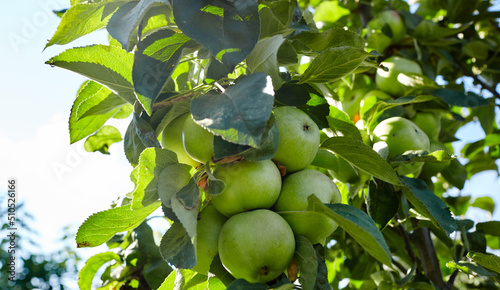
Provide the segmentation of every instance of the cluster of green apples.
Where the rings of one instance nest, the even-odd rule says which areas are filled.
[[[224,267],[237,279],[244,279],[253,283],[266,283],[280,276],[291,262],[295,252],[295,237],[300,235],[309,239],[312,244],[325,243],[327,237],[336,230],[337,224],[330,219],[322,215],[306,211],[308,197],[313,194],[324,203],[341,203],[341,195],[336,185],[330,177],[319,171],[311,169],[310,165],[317,154],[320,142],[320,133],[317,125],[306,113],[295,107],[284,106],[273,109],[279,135],[279,145],[273,159],[254,161],[244,160],[222,164],[215,164],[211,170],[214,177],[224,182],[225,186],[221,193],[214,195],[205,194],[206,202],[199,215],[197,226],[196,247],[197,265],[192,269],[203,274],[208,274],[212,260],[218,254]],[[190,114],[184,114],[173,121],[163,130],[161,142],[162,146],[175,152],[180,162],[196,167],[212,159],[213,151],[213,134],[195,122]]]

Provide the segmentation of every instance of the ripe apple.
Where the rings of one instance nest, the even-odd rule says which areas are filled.
[[[376,77],[375,79],[377,87],[381,90],[387,93],[396,97],[404,96],[405,91],[408,86],[402,83],[398,77],[401,73],[404,74],[415,74],[422,75],[422,71],[418,63],[414,61],[410,60],[397,56],[391,56],[381,63],[384,66],[388,68],[388,71],[384,71],[383,69],[377,69]]]
[[[277,202],[274,206],[274,210],[280,213],[290,225],[295,235],[302,235],[309,239],[312,244],[320,243],[323,244],[328,236],[335,231],[338,226],[334,221],[323,215],[312,212],[305,211],[308,204],[307,197],[313,193],[323,203],[340,203],[342,198],[338,188],[335,184],[329,177],[322,173],[311,169],[306,169],[294,173],[286,177],[283,182],[281,192]],[[286,213],[291,211],[295,213]]]
[[[187,117],[184,123],[182,133],[183,146],[188,155],[193,159],[198,162],[204,163],[208,161],[212,158],[213,154],[213,139],[214,137],[212,133],[196,123],[191,116]]]
[[[445,169],[450,165],[450,161],[445,161],[447,162],[437,163],[433,163],[427,162],[423,164],[422,170],[419,176],[420,177],[424,179],[430,178],[438,173],[442,172]],[[433,152],[439,150],[443,150],[444,152],[448,152],[448,150],[444,144],[440,142],[431,139],[430,143],[430,147],[429,152]]]
[[[195,238],[197,265],[192,269],[203,275],[207,275],[213,259],[218,252],[218,243],[220,231],[224,223],[228,220],[226,217],[216,210],[212,203],[209,203],[199,214],[196,230],[197,234]]]
[[[419,112],[410,120],[414,123],[428,136],[430,140],[438,141],[438,139],[441,128],[440,116],[432,112]]]
[[[294,172],[305,168],[310,165],[318,150],[320,139],[319,129],[315,122],[304,112],[294,107],[286,106],[274,109],[274,114],[276,118],[279,136],[279,145],[276,153],[273,159],[286,167],[287,172]]]
[[[271,208],[278,198],[281,188],[281,175],[278,168],[271,160],[253,161],[248,161],[244,160],[240,162],[228,164],[220,164],[215,167],[213,173],[215,177],[221,180],[225,183],[226,187],[221,193],[212,196],[212,201],[217,210],[228,217],[241,212],[259,208]]]
[[[182,133],[185,120],[191,115],[185,114],[176,118],[166,126],[161,135],[161,143],[162,147],[170,150],[176,153],[179,162],[190,165],[196,167],[200,165],[200,163],[192,159],[186,152],[183,145],[182,137]]]
[[[380,122],[373,131],[373,138],[374,143],[383,141],[387,143],[388,150],[389,150],[387,158],[388,160],[409,150],[423,150],[428,151],[430,147],[429,139],[423,131],[411,121],[402,117],[391,117]],[[397,172],[401,175],[406,175],[414,173],[420,170],[423,165],[423,162],[413,162],[409,163],[406,163],[398,167]]]
[[[237,279],[244,279],[252,283],[266,283],[276,278],[284,272],[291,261],[295,251],[295,239],[292,230],[285,220],[278,214],[270,210],[262,209],[241,213],[233,216],[223,225],[220,233],[218,246],[220,259],[224,267]]]

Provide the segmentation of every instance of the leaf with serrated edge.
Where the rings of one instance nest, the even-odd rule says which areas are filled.
[[[131,49],[129,46],[131,37],[141,21],[148,11],[151,9],[161,5],[167,5],[169,4],[167,0],[141,0],[143,1],[135,2],[135,6],[127,8],[123,11],[121,11],[125,6],[119,8],[117,12],[113,14],[106,27],[110,35],[122,44],[122,46],[125,50],[130,51]]]
[[[103,114],[87,116],[85,118],[85,113],[94,108],[114,95],[110,90],[98,83],[91,81],[87,81],[82,84],[77,94],[77,97],[73,104],[71,111],[69,122],[70,140],[71,144],[76,142],[86,137],[95,132],[104,125],[106,121],[115,115],[118,111],[118,109],[112,110]]]
[[[78,38],[85,35],[102,28],[105,27],[113,12],[120,6],[132,0],[126,0],[124,1],[117,1],[109,2],[109,1],[98,3],[85,3],[73,5],[65,12],[55,33],[48,43],[45,48],[57,44],[61,45],[69,43]]]
[[[113,144],[122,140],[121,133],[115,127],[111,126],[104,126],[93,135],[87,138],[84,144],[84,147],[87,152],[93,152],[98,151],[104,154],[109,154],[109,146]]]
[[[351,137],[333,137],[324,141],[320,147],[329,149],[345,159],[355,167],[391,184],[399,185],[400,183],[397,175],[392,167],[377,153],[370,147],[365,144],[361,141]]]
[[[159,176],[158,183],[158,194],[163,204],[168,207],[171,207],[171,201],[173,196],[190,182],[191,178],[190,170],[192,167],[186,164],[174,163],[163,168]]]
[[[136,179],[134,191],[129,195],[133,195],[132,205],[132,209],[138,209],[156,202],[159,198],[158,193],[158,179],[163,169],[173,164],[177,163],[177,157],[175,153],[167,149],[151,148],[146,148],[141,154],[139,158],[139,163],[132,173]]]
[[[200,207],[199,196],[200,198],[200,191],[194,179],[191,179],[188,185],[179,190],[171,200],[172,209],[190,237],[193,238],[196,236],[197,219]]]
[[[411,204],[422,214],[431,220],[434,225],[445,232],[449,235],[457,229],[457,225],[450,212],[446,204],[429,189],[424,181],[419,179],[409,178],[402,175],[401,179],[405,186],[402,187],[402,192]]]
[[[108,262],[113,261],[117,261],[115,262],[121,263],[121,258],[118,254],[111,252],[105,252],[103,253],[99,253],[87,259],[87,260],[84,266],[80,271],[78,275],[78,283],[79,289],[84,290],[90,290],[92,285],[92,281],[97,272],[101,266]]]
[[[336,81],[352,73],[363,64],[366,59],[374,56],[363,50],[352,47],[334,47],[321,53],[313,60],[300,79],[300,83],[324,83]]]
[[[76,235],[77,248],[86,247],[93,247],[98,246],[107,241],[117,233],[127,231],[140,225],[146,217],[160,207],[161,203],[159,201],[137,210],[131,210],[130,204],[114,208],[91,215],[79,228]]]
[[[119,47],[102,45],[92,45],[83,47],[71,48],[48,60],[46,64],[59,67],[73,71],[91,79],[107,87],[131,104],[135,103],[136,99],[132,82],[132,78],[133,54],[127,52]]]
[[[271,115],[274,99],[274,93],[270,77],[260,72],[249,75],[234,85],[226,89],[224,93],[218,93],[213,91],[192,100],[191,105],[191,112],[196,123],[204,127],[216,135],[220,136],[227,141],[238,144],[259,147],[264,133],[266,133],[267,123]]]
[[[366,213],[355,207],[343,204],[324,204],[312,193],[308,198],[308,205],[307,210],[318,212],[332,219],[333,220],[369,253],[375,258],[386,265],[392,268],[391,259],[391,255],[387,244],[382,234],[373,221]]]
[[[468,256],[472,258],[475,262],[484,267],[497,273],[498,274],[500,274],[500,257],[493,254],[486,254],[480,253],[474,252],[476,253],[469,253]]]
[[[129,162],[135,167],[139,161],[140,155],[144,149],[149,147],[160,148],[161,146],[152,128],[149,123],[140,117],[135,113],[133,113],[133,118],[128,127],[124,139],[124,146],[125,154]]]
[[[195,248],[189,236],[184,228],[181,223],[174,222],[167,231],[162,238],[160,244],[159,249],[163,259],[173,266],[177,268],[187,269],[196,266],[196,261]]]

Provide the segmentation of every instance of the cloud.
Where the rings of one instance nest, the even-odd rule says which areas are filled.
[[[11,139],[5,132],[0,131],[0,143],[2,147],[0,154],[0,175],[3,182],[0,186],[1,192],[5,192],[7,184],[7,178],[16,177],[19,183],[18,200],[25,203],[25,210],[32,214],[35,219],[33,224],[40,234],[39,239],[44,251],[58,251],[57,241],[62,237],[62,227],[70,226],[70,232],[75,232],[80,224],[93,213],[108,209],[111,202],[117,198],[129,192],[134,188],[129,176],[132,168],[125,158],[123,151],[123,142],[113,144],[110,148],[111,155],[103,155],[99,153],[88,153],[83,148],[83,141],[69,146],[69,133],[67,127],[67,116],[61,113],[53,115],[48,123],[40,125],[34,135],[22,140]],[[126,126],[127,120],[116,120],[114,125],[123,133]]]

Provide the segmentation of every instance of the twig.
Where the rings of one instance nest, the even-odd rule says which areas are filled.
[[[166,107],[171,106],[176,103],[179,102],[187,100],[195,96],[198,93],[189,93],[191,94],[182,95],[162,101],[153,105],[153,111],[156,111],[162,108]]]

